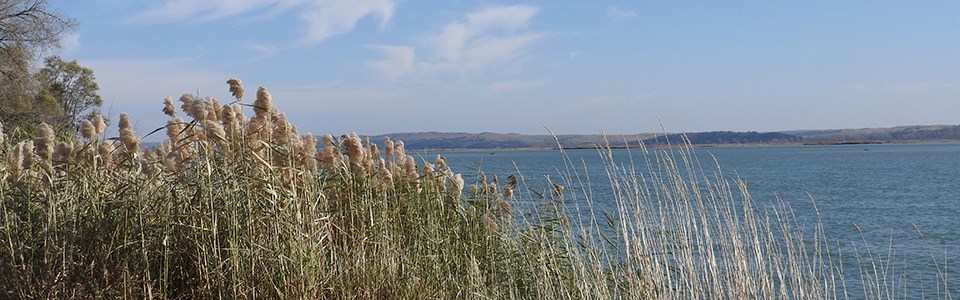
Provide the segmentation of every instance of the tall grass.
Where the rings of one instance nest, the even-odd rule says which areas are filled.
[[[483,176],[468,184],[440,158],[431,162],[407,154],[401,141],[386,140],[377,145],[352,134],[319,137],[301,134],[274,105],[267,89],[260,88],[253,104],[244,104],[241,82],[227,81],[237,101],[222,106],[216,99],[182,95],[181,110],[190,121],[179,120],[172,98],[163,103],[171,121],[149,134],[166,133],[167,139],[157,147],[144,150],[126,114],[120,117],[120,137],[105,139],[102,119],[82,123],[81,137],[58,139],[46,130],[34,140],[4,143],[5,161],[0,174],[0,298],[257,298],[368,299],[419,298],[468,299],[535,298],[539,299],[788,298],[821,299],[860,297],[847,295],[841,257],[818,224],[811,231],[798,222],[785,203],[764,211],[755,207],[745,183],[701,165],[688,146],[677,150],[643,149],[643,155],[626,162],[614,161],[609,147],[600,147],[607,183],[588,182],[585,168],[568,157],[555,182],[533,187],[522,176],[505,179]],[[898,287],[880,261],[880,271],[866,271],[862,289],[866,298],[897,298]],[[611,184],[614,199],[596,199],[589,188],[595,184]],[[615,201],[616,211],[594,211],[593,201]],[[935,292],[938,297],[949,298],[945,270]]]

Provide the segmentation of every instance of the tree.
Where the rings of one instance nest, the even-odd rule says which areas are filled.
[[[17,47],[24,47],[31,50],[35,50],[59,46],[60,37],[63,33],[73,29],[76,24],[75,21],[53,11],[47,6],[47,0],[0,0],[0,48]]]
[[[45,59],[45,67],[38,72],[37,77],[42,89],[38,97],[51,97],[57,105],[62,119],[55,123],[66,132],[75,132],[81,119],[88,119],[99,113],[99,108],[102,103],[102,99],[98,93],[99,88],[92,70],[82,66],[75,60],[65,61],[58,56],[50,56]]]
[[[46,0],[0,0],[0,118],[5,126],[13,126],[30,125],[53,118],[57,114],[55,100],[51,92],[41,93],[46,88],[37,81],[32,68],[35,64],[36,60],[44,51],[59,48],[60,35],[73,29],[76,25],[75,21],[51,10],[48,6]]]

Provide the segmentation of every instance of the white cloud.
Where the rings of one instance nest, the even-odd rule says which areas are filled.
[[[299,42],[306,45],[315,45],[333,36],[350,32],[360,20],[369,15],[380,17],[382,26],[391,19],[396,0],[206,0],[202,1],[190,0],[167,0],[154,7],[130,18],[135,22],[148,23],[165,23],[192,20],[207,22],[240,15],[249,15],[257,12],[261,18],[270,19],[275,18],[287,11],[298,11],[301,19],[305,21],[304,33]]]
[[[615,6],[608,8],[606,16],[614,22],[620,22],[628,19],[635,18],[639,16],[636,12],[628,10],[623,9]]]
[[[416,62],[415,48],[406,46],[374,46],[383,53],[385,59],[368,62],[368,67],[374,69],[389,78],[396,79],[412,71]]]
[[[491,7],[465,15],[465,20],[451,23],[443,27],[437,34],[424,38],[418,46],[382,46],[377,48],[383,52],[384,58],[367,64],[389,78],[397,78],[405,76],[416,77],[426,77],[451,73],[460,74],[481,71],[493,68],[521,57],[530,46],[546,37],[545,33],[523,31],[538,12],[538,8],[525,5]]]
[[[381,26],[385,25],[390,19],[395,6],[393,0],[341,0],[337,1],[311,1],[311,5],[300,16],[309,24],[306,33],[301,42],[307,44],[316,44],[332,36],[352,31],[358,21],[368,15],[377,15],[381,21]]]

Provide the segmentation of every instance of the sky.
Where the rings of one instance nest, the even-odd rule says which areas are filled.
[[[275,104],[302,132],[338,134],[352,132],[367,135],[418,131],[528,133],[605,133],[613,134],[723,130],[750,131],[879,127],[960,123],[960,1],[455,1],[383,0],[50,0],[50,7],[79,21],[78,29],[64,37],[59,55],[93,69],[109,115],[129,112],[141,135],[165,124],[167,117],[161,113],[163,99],[189,93],[230,101],[226,79],[240,78],[247,91],[242,103],[252,103],[258,86],[267,87]]]

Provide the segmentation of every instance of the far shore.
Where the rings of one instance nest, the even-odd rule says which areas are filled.
[[[837,141],[823,142],[815,141],[788,143],[777,143],[723,144],[693,144],[692,147],[697,148],[724,148],[747,147],[766,147],[789,146],[839,146],[862,145],[881,145],[904,144],[922,144],[955,143],[960,142],[958,139],[947,139],[943,140],[916,140],[894,141]],[[573,150],[596,149],[602,146],[598,145],[592,146],[552,147],[486,148],[458,148],[436,149],[427,148],[417,149],[408,149],[412,151],[437,152],[476,152],[489,151],[493,152],[498,151],[536,151],[559,150]],[[620,149],[635,149],[641,146],[633,144],[631,145],[616,145],[604,146],[601,148]],[[646,148],[680,148],[685,146],[676,144],[666,145],[645,145]]]

